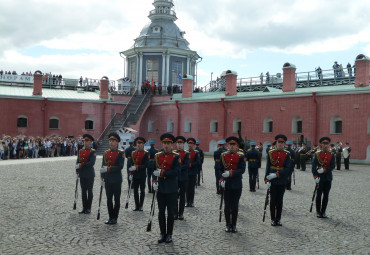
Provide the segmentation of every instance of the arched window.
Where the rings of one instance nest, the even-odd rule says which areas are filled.
[[[186,120],[185,121],[184,132],[190,133],[191,132],[192,124],[190,120],[188,119]]]
[[[51,116],[53,117],[50,117],[49,122],[49,129],[59,129],[59,118],[55,116]]]
[[[87,118],[85,121],[85,130],[94,130],[94,120],[91,118]]]
[[[370,118],[369,116],[367,123],[367,134],[370,135]]]
[[[301,118],[297,116],[298,117],[293,118],[292,123],[292,133],[294,134],[298,134],[302,133],[302,120]]]
[[[167,132],[173,132],[174,130],[174,123],[172,119],[168,119],[167,122]]]
[[[238,133],[238,131],[241,131],[241,120],[239,118],[235,118],[233,121],[233,133]]]
[[[273,121],[271,117],[266,117],[263,122],[263,132],[266,133],[272,133],[273,131]]]
[[[342,120],[339,116],[335,116],[331,118],[330,125],[330,133],[333,134],[341,134],[342,132]]]
[[[148,132],[153,132],[154,126],[154,121],[150,120],[148,122]]]
[[[23,115],[19,115],[17,119],[17,127],[20,128],[27,128],[28,126],[28,120],[27,116]]]
[[[212,119],[210,123],[210,132],[213,133],[217,133],[218,131],[218,121],[216,119]]]

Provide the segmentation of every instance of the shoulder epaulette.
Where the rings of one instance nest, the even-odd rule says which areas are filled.
[[[241,151],[238,151],[237,154],[239,155],[243,155],[245,154]]]
[[[118,151],[123,152],[123,150],[122,149],[118,149]]]
[[[155,154],[155,155],[159,155],[163,153],[163,151],[160,151]]]

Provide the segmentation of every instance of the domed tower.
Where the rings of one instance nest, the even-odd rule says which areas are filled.
[[[200,57],[196,51],[190,50],[188,41],[184,37],[185,32],[180,30],[174,22],[177,20],[176,14],[172,7],[174,7],[173,0],[154,0],[153,4],[155,9],[149,12],[150,23],[145,26],[141,31],[139,36],[134,40],[134,44],[130,49],[121,52],[126,58],[126,72],[128,77],[132,82],[139,89],[142,83],[146,79],[150,81],[154,80],[156,84],[161,83],[163,87],[172,86],[182,86],[182,75],[185,74],[196,76],[197,61]]]

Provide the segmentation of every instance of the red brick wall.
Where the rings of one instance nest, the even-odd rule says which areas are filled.
[[[87,102],[76,102],[54,101],[47,100],[46,105],[47,116],[46,131],[46,136],[54,135],[69,136],[77,136],[87,132],[97,138],[105,127],[111,120],[112,109],[116,112],[120,112],[124,109],[125,105],[111,104],[107,103],[105,111],[105,124],[103,127],[103,103]],[[0,135],[5,134],[12,136],[23,134],[29,136],[43,136],[44,132],[44,112],[42,109],[44,104],[44,100],[12,99],[0,98],[0,116],[2,116],[2,120],[0,122]],[[17,128],[17,119],[19,115],[26,115],[28,118],[28,128]],[[59,129],[49,129],[49,118],[53,116],[59,117]],[[85,120],[90,116],[94,121],[94,130],[85,131]]]
[[[227,109],[226,136],[238,134],[233,132],[233,120],[239,118],[242,123],[242,136],[250,140],[255,140],[259,142],[273,141],[276,134],[283,133],[291,140],[296,141],[301,134],[292,134],[292,119],[299,116],[303,121],[302,133],[306,139],[315,145],[322,136],[330,136],[333,142],[341,141],[342,143],[349,142],[352,149],[352,158],[366,159],[366,150],[370,142],[370,137],[367,133],[367,122],[370,115],[370,94],[340,95],[319,95],[317,97],[318,108],[317,141],[313,141],[314,137],[314,104],[312,95],[303,97],[296,97],[276,98],[236,101],[224,101]],[[223,119],[224,110],[220,101],[218,102],[206,102],[178,103],[181,110],[180,119],[180,135],[187,137],[194,137],[201,140],[203,149],[209,152],[209,142],[222,139],[224,130]],[[160,134],[166,132],[168,117],[174,121],[174,135],[177,135],[177,114],[176,103],[151,106],[143,117],[139,133],[145,137],[159,139]],[[341,117],[343,123],[342,134],[330,134],[330,119],[336,115]],[[271,117],[273,121],[273,133],[263,133],[263,122],[266,117]],[[215,118],[218,122],[218,133],[210,133],[210,121]],[[184,133],[185,119],[190,119],[192,123],[192,133]],[[154,132],[150,133],[147,132],[149,120],[154,120]],[[158,127],[159,135],[155,132]]]

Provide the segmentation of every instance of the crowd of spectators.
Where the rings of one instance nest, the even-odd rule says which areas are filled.
[[[62,76],[60,73],[59,75],[53,74],[50,72],[51,73],[47,73],[43,74],[43,84],[54,85],[61,85],[62,81]]]
[[[5,72],[2,70],[0,70],[0,75],[18,75],[16,71],[12,70],[14,71],[5,71]],[[29,72],[22,72],[21,76],[22,75],[27,76],[31,76],[33,75],[31,71]]]
[[[21,135],[14,137],[3,135],[0,141],[0,160],[15,159],[38,158],[54,157],[71,156],[77,155],[78,150],[83,147],[83,141],[82,136],[75,138],[62,137],[58,136],[44,137],[28,137]],[[95,143],[93,146],[96,148]]]

